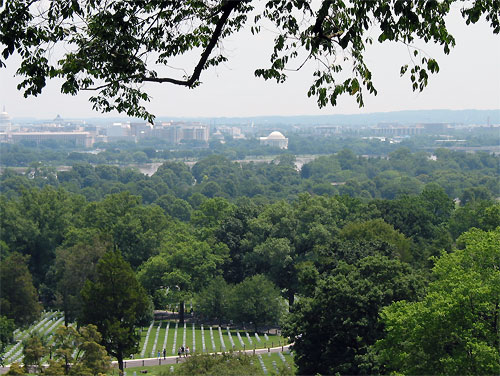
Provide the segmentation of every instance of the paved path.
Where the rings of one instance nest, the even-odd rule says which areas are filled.
[[[169,356],[165,358],[151,358],[128,360],[124,361],[124,369],[133,368],[147,366],[153,366],[169,364],[174,364],[185,361],[186,358],[182,357],[180,358],[177,356]],[[263,354],[268,352],[275,353],[283,351],[288,350],[290,345],[283,346],[270,348],[253,349],[242,351],[248,354]],[[4,374],[7,373],[11,366],[7,366],[5,367],[0,367],[0,374]],[[117,368],[118,366],[118,361],[112,361],[112,367]],[[216,353],[221,355],[221,352]],[[206,353],[209,354],[216,354],[214,353]],[[239,350],[234,352],[240,352]]]
[[[165,358],[151,358],[128,360],[124,361],[124,368],[135,368],[145,366],[154,366],[168,364],[174,364],[185,361],[186,358],[182,357],[180,358],[177,356],[168,356]],[[242,351],[240,351],[249,354],[263,354],[268,352],[275,353],[284,351],[289,349],[289,345],[284,346],[269,348],[254,349]],[[118,367],[118,361],[112,361],[113,367]],[[221,355],[221,352],[216,353]],[[213,353],[206,353],[209,354],[215,354]]]

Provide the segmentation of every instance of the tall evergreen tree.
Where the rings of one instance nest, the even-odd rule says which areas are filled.
[[[136,278],[131,266],[123,258],[119,251],[107,251],[97,265],[97,277],[95,282],[87,281],[81,292],[83,303],[83,309],[80,324],[95,324],[102,336],[102,343],[109,354],[117,358],[120,370],[123,370],[123,359],[137,351],[140,338],[135,328],[137,323],[148,314],[149,302],[145,291]]]

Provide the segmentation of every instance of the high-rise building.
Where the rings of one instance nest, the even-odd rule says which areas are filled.
[[[163,123],[153,128],[151,132],[153,137],[163,139],[172,144],[177,144],[183,141],[193,140],[208,143],[209,133],[209,127],[203,124],[195,123],[167,122],[169,123]]]

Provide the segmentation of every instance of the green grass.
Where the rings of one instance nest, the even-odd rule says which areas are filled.
[[[173,366],[175,370],[176,364],[171,365],[167,364],[168,365],[154,366],[148,366],[140,367],[126,368],[127,376],[132,376],[134,371],[135,371],[137,375],[142,375],[140,371],[143,370],[147,370],[146,375],[157,376],[161,373],[165,374],[170,374],[170,367]],[[107,372],[107,375],[118,376],[119,372],[118,368],[113,368],[111,371]]]

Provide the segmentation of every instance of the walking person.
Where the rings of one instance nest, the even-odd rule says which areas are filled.
[[[166,359],[166,350],[164,347],[163,352],[163,358]]]
[[[188,346],[186,346],[185,353],[186,353],[186,357],[189,356],[190,350]]]
[[[181,346],[181,355],[184,355],[185,358],[185,350],[184,346]]]
[[[162,358],[161,357],[161,353],[159,350],[157,354],[158,359]]]
[[[178,350],[178,357],[180,358],[182,353],[182,349],[181,346]]]

